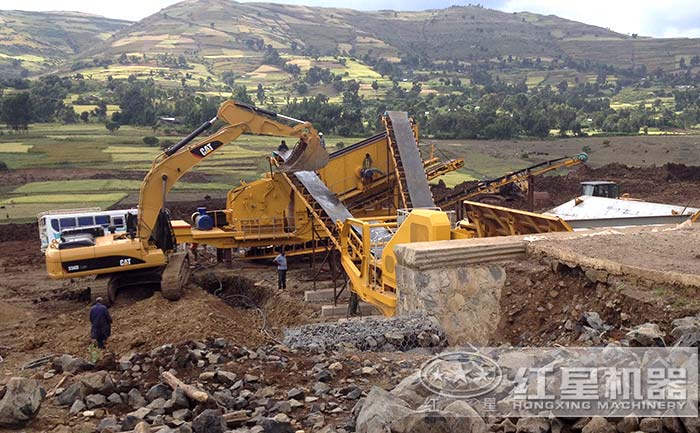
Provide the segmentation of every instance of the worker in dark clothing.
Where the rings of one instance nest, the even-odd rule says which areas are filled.
[[[360,171],[360,176],[365,187],[371,183],[375,174],[383,175],[383,172],[377,168],[372,166],[373,165],[373,161],[370,154],[366,153],[361,170]]]
[[[95,300],[95,305],[90,310],[91,334],[92,339],[96,340],[98,348],[103,349],[105,348],[105,342],[111,334],[111,327],[112,319],[107,308],[103,303],[103,299],[99,297]]]
[[[278,290],[282,290],[286,289],[286,284],[287,264],[287,260],[284,248],[279,248],[279,255],[272,262],[277,265],[278,275]]]
[[[279,146],[278,147],[278,152],[288,151],[289,149],[287,145],[285,140],[281,140],[281,142]]]

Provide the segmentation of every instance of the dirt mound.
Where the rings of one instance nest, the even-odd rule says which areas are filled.
[[[0,242],[35,240],[38,242],[38,228],[37,223],[26,223],[22,224],[12,223],[7,224],[0,224]]]
[[[507,269],[507,281],[501,297],[501,318],[493,344],[504,344],[545,346],[555,344],[572,345],[581,344],[579,338],[583,332],[584,316],[587,312],[597,312],[605,324],[610,325],[614,329],[602,338],[620,339],[627,329],[649,321],[659,324],[663,330],[670,331],[672,320],[696,314],[698,309],[688,303],[678,301],[684,297],[694,297],[692,293],[679,288],[660,292],[659,288],[650,289],[628,285],[612,287],[590,281],[580,268],[559,267],[555,273],[547,264],[532,260],[509,265]],[[672,300],[667,293],[673,293],[678,297]]]

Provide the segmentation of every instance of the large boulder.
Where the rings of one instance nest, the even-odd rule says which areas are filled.
[[[414,409],[422,405],[428,396],[433,395],[422,383],[420,379],[420,372],[415,372],[402,380],[391,392],[391,394],[405,401],[410,407]]]
[[[486,425],[482,418],[464,401],[456,400],[445,407],[444,410],[431,410],[415,411],[411,414],[403,417],[391,423],[390,432],[395,433],[486,433]]]
[[[683,417],[685,418],[680,418],[681,421],[684,426],[687,433],[700,433],[700,418],[697,417],[693,418],[687,417]]]
[[[90,363],[82,358],[72,356],[67,354],[64,354],[60,356],[53,359],[52,364],[53,369],[60,373],[61,372],[66,372],[74,374],[94,369],[95,365]]]
[[[588,423],[582,428],[582,433],[616,433],[616,429],[615,426],[602,417],[592,417]]]
[[[223,417],[218,410],[209,409],[205,410],[192,421],[192,430],[196,433],[224,433],[227,429],[226,423]]]
[[[651,323],[643,323],[645,324],[638,325],[626,334],[627,338],[641,346],[661,347],[665,346],[664,341],[665,333],[661,330],[657,324]]]
[[[527,417],[518,419],[516,426],[516,433],[547,433],[550,429],[550,425],[549,421],[545,418],[537,417]]]
[[[413,412],[404,401],[388,392],[378,387],[374,386],[367,396],[357,417],[356,424],[356,433],[372,433],[384,431],[394,422],[412,413]]]
[[[673,329],[670,334],[676,339],[674,345],[686,347],[696,347],[700,346],[700,316],[691,316],[674,320],[672,323]]]
[[[42,401],[46,393],[41,386],[39,382],[33,379],[13,377],[7,383],[4,397],[0,401],[0,426],[7,427],[21,427],[37,415]]]
[[[84,384],[78,381],[72,384],[59,394],[56,400],[59,405],[66,406],[70,406],[77,400],[82,400],[88,393],[86,388]]]
[[[89,392],[98,393],[109,395],[114,391],[115,384],[110,374],[105,371],[98,371],[96,372],[84,373],[76,377],[86,387]]]

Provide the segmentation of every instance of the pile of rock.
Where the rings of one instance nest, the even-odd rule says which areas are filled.
[[[576,418],[538,417],[512,418],[496,416],[479,403],[471,405],[466,402],[430,393],[422,386],[417,373],[407,377],[392,390],[388,392],[378,387],[373,387],[357,412],[356,433],[390,432],[395,433],[481,433],[492,432],[515,433],[559,433],[563,432],[588,433],[630,433],[634,432],[655,433],[698,433],[700,429],[700,420],[696,418],[651,417],[643,418],[632,416],[614,418],[590,417]]]
[[[91,428],[100,433],[111,432],[144,431],[167,433],[215,433],[233,430],[237,432],[257,432],[334,431],[354,431],[354,406],[364,397],[371,386],[378,381],[394,384],[418,368],[417,362],[381,358],[361,359],[354,354],[334,352],[298,352],[283,346],[266,346],[253,351],[234,345],[223,339],[205,341],[161,346],[147,353],[135,353],[95,365],[67,355],[56,358],[52,365],[34,375],[57,385],[47,403],[64,408],[66,416],[57,431]]]
[[[418,348],[431,348],[446,347],[447,339],[439,324],[434,319],[422,314],[405,315],[387,319],[382,317],[368,317],[356,319],[343,320],[332,323],[324,323],[310,324],[286,330],[283,340],[284,344],[294,349],[306,348],[320,350],[344,348],[365,351],[379,351],[383,352],[406,351]]]

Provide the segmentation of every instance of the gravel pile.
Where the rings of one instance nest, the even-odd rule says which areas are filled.
[[[406,351],[417,348],[443,347],[448,344],[444,333],[436,321],[422,314],[416,314],[391,318],[373,317],[346,320],[333,323],[311,324],[285,330],[284,344],[292,348],[329,349],[335,349],[341,347],[353,348],[363,351]]]

